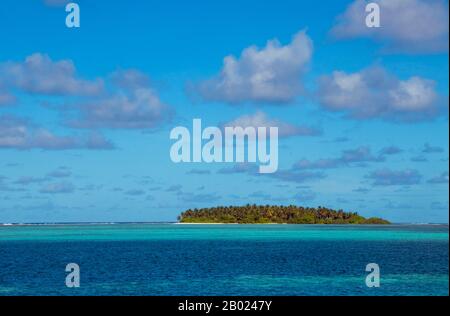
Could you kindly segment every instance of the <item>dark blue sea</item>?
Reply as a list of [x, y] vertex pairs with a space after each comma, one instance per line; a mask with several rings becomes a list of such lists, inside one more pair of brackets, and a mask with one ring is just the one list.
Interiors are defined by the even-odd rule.
[[[0, 226], [0, 295], [262, 295], [449, 295], [449, 225], [330, 226], [326, 225], [187, 225], [165, 224], [116, 224], [112, 225], [60, 225]], [[65, 283], [66, 275], [65, 267], [69, 263], [77, 263], [80, 268], [80, 288], [68, 288]], [[380, 287], [367, 287], [365, 281], [368, 274], [365, 270], [367, 263], [376, 263], [380, 268]]]

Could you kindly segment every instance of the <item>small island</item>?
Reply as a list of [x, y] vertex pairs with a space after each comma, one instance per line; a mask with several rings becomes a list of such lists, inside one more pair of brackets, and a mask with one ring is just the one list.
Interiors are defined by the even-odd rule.
[[190, 209], [183, 212], [178, 217], [179, 223], [226, 223], [249, 224], [313, 224], [390, 224], [390, 222], [381, 218], [374, 217], [366, 218], [355, 212], [345, 212], [342, 210], [335, 210], [319, 206], [315, 208], [290, 205], [286, 206], [260, 205], [252, 205], [248, 204], [244, 206], [222, 206], [210, 208]]

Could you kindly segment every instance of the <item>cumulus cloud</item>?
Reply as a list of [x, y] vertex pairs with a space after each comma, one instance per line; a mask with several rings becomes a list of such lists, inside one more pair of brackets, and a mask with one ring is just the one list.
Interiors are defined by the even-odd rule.
[[351, 166], [355, 164], [359, 165], [363, 165], [368, 162], [381, 162], [385, 160], [382, 155], [373, 155], [370, 148], [366, 146], [362, 146], [355, 149], [344, 150], [340, 157], [334, 158], [329, 158], [321, 159], [313, 161], [305, 159], [298, 161], [294, 166], [295, 168], [304, 170], [311, 169], [330, 169], [342, 167], [346, 167]]
[[[449, 22], [448, 5], [447, 0], [356, 0], [350, 4], [344, 13], [337, 18], [337, 22], [331, 30], [331, 34], [336, 38], [340, 39], [363, 38], [370, 38], [382, 44], [386, 52], [419, 53], [431, 53], [444, 52], [448, 51]], [[380, 21], [381, 27], [377, 28], [370, 28], [366, 26], [365, 20], [367, 14], [364, 7], [370, 2], [374, 2], [379, 4], [380, 8]]]
[[130, 89], [128, 90], [143, 88], [148, 87], [151, 83], [149, 77], [143, 73], [135, 69], [127, 69], [125, 70], [119, 70], [114, 72], [110, 74], [109, 78], [115, 86], [124, 89]]
[[92, 149], [90, 150], [101, 149], [114, 149], [114, 144], [103, 136], [102, 134], [97, 131], [93, 131], [88, 134], [87, 139], [81, 140], [81, 148]]
[[21, 62], [7, 62], [0, 64], [0, 71], [1, 75], [0, 80], [4, 86], [34, 94], [55, 95], [97, 95], [103, 90], [104, 84], [102, 80], [98, 79], [91, 81], [78, 78], [76, 72], [75, 66], [71, 60], [64, 60], [54, 61], [47, 55], [39, 53], [35, 53], [27, 57]]
[[422, 177], [420, 173], [416, 170], [411, 169], [396, 171], [388, 169], [381, 169], [373, 172], [366, 177], [373, 180], [373, 185], [379, 186], [402, 185], [414, 185], [420, 183]]
[[449, 172], [447, 171], [445, 172], [443, 172], [439, 175], [428, 180], [428, 183], [435, 184], [448, 184], [449, 182]]
[[235, 127], [237, 126], [245, 128], [248, 127], [255, 127], [253, 128], [262, 127], [278, 127], [278, 133], [279, 137], [304, 136], [316, 136], [321, 135], [321, 131], [318, 129], [312, 127], [295, 125], [275, 119], [270, 118], [263, 112], [259, 111], [254, 114], [250, 115], [244, 115], [239, 117], [228, 123], [224, 124], [224, 126], [228, 126]]
[[354, 119], [365, 119], [378, 118], [396, 121], [417, 121], [430, 119], [448, 111], [448, 104], [436, 91], [434, 81], [415, 76], [405, 80], [401, 80], [388, 73], [381, 67], [370, 67], [359, 72], [351, 73], [340, 71], [335, 71], [330, 75], [322, 76], [319, 80], [319, 86], [316, 97], [324, 108], [331, 111], [339, 111]]
[[283, 45], [276, 39], [268, 41], [265, 47], [261, 49], [255, 46], [244, 49], [239, 58], [228, 56], [224, 58], [223, 67], [220, 73], [211, 79], [201, 82], [196, 87], [197, 92], [207, 101], [217, 101], [235, 104], [245, 102], [282, 103], [292, 102], [302, 90], [301, 77], [308, 65], [312, 55], [313, 49], [312, 41], [304, 30], [295, 35], [289, 44]]
[[[151, 85], [148, 76], [136, 70], [122, 70], [115, 72], [103, 79], [85, 80], [78, 77], [74, 63], [70, 60], [52, 60], [47, 54], [35, 53], [21, 62], [8, 62], [0, 63], [0, 106], [8, 105], [15, 102], [15, 97], [12, 93], [16, 91], [42, 95], [61, 96], [73, 96], [75, 101], [66, 105], [64, 109], [75, 110], [77, 117], [70, 117], [69, 126], [79, 128], [114, 128], [137, 129], [151, 129], [159, 127], [162, 123], [168, 121], [173, 113], [172, 109], [161, 101], [156, 91]], [[102, 140], [93, 133], [89, 146], [97, 147]]]
[[114, 147], [110, 142], [97, 133], [89, 135], [89, 137], [85, 138], [70, 136], [59, 136], [44, 128], [34, 124], [28, 120], [12, 116], [0, 116], [0, 149], [2, 148], [23, 149], [21, 150], [32, 149], [59, 150], [72, 149], [110, 149]]
[[80, 128], [111, 128], [134, 129], [151, 129], [159, 127], [162, 123], [168, 121], [173, 114], [171, 109], [161, 101], [156, 91], [149, 84], [148, 76], [136, 70], [122, 70], [111, 75], [113, 88], [113, 92], [110, 92], [97, 98], [92, 98], [76, 106], [81, 112], [80, 117], [70, 122], [70, 126]]

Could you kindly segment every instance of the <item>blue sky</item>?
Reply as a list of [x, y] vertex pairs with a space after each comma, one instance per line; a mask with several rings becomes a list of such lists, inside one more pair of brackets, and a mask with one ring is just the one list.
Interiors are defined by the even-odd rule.
[[[380, 216], [396, 222], [448, 222], [448, 130], [448, 1], [411, 0], [379, 1], [381, 10], [381, 28], [368, 30], [363, 23], [365, 1], [335, 1], [319, 6], [311, 1], [94, 1], [78, 1], [81, 11], [81, 28], [71, 30], [65, 26], [64, 0], [11, 1], [5, 0], [0, 8], [0, 30], [2, 42], [0, 54], [0, 222], [95, 221], [170, 221], [187, 208], [253, 203], [260, 204], [279, 204], [320, 205], [358, 212], [365, 216]], [[175, 164], [170, 160], [170, 130], [178, 125], [191, 126], [193, 118], [201, 118], [204, 125], [218, 126], [244, 118], [255, 123], [277, 122], [284, 127], [280, 140], [278, 172], [270, 176], [254, 173], [252, 167], [221, 163]], [[262, 83], [251, 80], [262, 75], [271, 77]]]

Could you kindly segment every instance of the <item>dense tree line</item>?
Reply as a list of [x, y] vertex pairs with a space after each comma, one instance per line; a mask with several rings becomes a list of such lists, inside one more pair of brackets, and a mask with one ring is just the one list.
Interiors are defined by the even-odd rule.
[[278, 223], [301, 224], [389, 224], [389, 222], [383, 219], [374, 217], [366, 219], [355, 212], [345, 212], [342, 210], [335, 210], [319, 206], [315, 208], [296, 206], [292, 205], [286, 206], [260, 205], [252, 205], [248, 204], [244, 206], [222, 206], [210, 208], [192, 209], [187, 210], [178, 217], [178, 220], [183, 223], [249, 223]]

